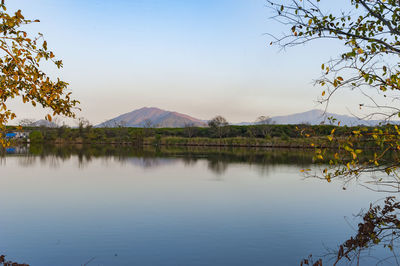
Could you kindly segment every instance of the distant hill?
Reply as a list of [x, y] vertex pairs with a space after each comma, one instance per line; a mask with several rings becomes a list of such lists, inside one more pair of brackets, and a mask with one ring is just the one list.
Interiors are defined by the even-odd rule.
[[29, 126], [36, 127], [46, 127], [53, 128], [57, 127], [57, 124], [54, 123], [44, 119], [42, 119], [37, 121], [36, 121], [29, 125]]
[[[120, 126], [127, 127], [145, 127], [148, 122], [152, 127], [163, 128], [161, 127], [169, 128], [167, 127], [176, 128], [183, 127], [188, 124], [200, 127], [207, 126], [207, 121], [199, 119], [183, 114], [176, 112], [168, 111], [153, 107], [144, 107], [106, 121], [96, 126], [97, 127], [116, 127]], [[282, 116], [276, 116], [271, 118], [271, 123], [278, 124], [308, 124], [313, 125], [326, 124], [330, 124], [329, 117], [337, 118], [335, 125], [339, 120], [342, 126], [355, 126], [360, 125], [373, 126], [379, 124], [382, 120], [361, 120], [353, 116], [344, 115], [340, 115], [332, 113], [325, 113], [324, 111], [316, 109], [305, 112]], [[234, 124], [235, 125], [253, 125], [257, 123], [253, 122], [243, 122]], [[44, 122], [51, 123], [45, 120], [39, 120]]]
[[[377, 125], [384, 121], [380, 120], [362, 120], [357, 118], [357, 117], [345, 115], [340, 115], [332, 113], [325, 112], [319, 109], [316, 109], [305, 112], [292, 114], [291, 115], [271, 117], [271, 123], [278, 124], [308, 124], [312, 125], [329, 124], [331, 123], [328, 118], [331, 117], [336, 119], [335, 126], [340, 121], [340, 125], [353, 126], [361, 125], [372, 126]], [[242, 122], [235, 125], [253, 125], [258, 123], [252, 122]]]
[[314, 125], [325, 124], [330, 124], [330, 121], [327, 119], [330, 117], [337, 119], [336, 124], [339, 120], [341, 123], [341, 125], [353, 126], [362, 125], [372, 126], [377, 124], [383, 121], [377, 120], [362, 120], [352, 116], [333, 114], [335, 113], [328, 113], [317, 109], [309, 111], [285, 116], [277, 116], [272, 118], [273, 123], [278, 124], [304, 124], [302, 123]]
[[206, 122], [202, 120], [183, 114], [176, 112], [168, 111], [153, 107], [143, 107], [145, 108], [138, 109], [128, 113], [123, 114], [115, 118], [106, 121], [96, 126], [97, 127], [116, 127], [120, 126], [129, 127], [145, 127], [147, 123], [154, 127], [160, 128], [167, 127], [183, 127], [188, 124], [192, 124], [199, 127], [206, 126]]

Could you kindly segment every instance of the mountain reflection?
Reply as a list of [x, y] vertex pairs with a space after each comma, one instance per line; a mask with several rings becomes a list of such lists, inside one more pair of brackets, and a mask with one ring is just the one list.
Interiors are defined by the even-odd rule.
[[158, 148], [151, 146], [140, 147], [128, 146], [98, 145], [75, 145], [71, 146], [63, 145], [32, 145], [11, 148], [6, 151], [2, 158], [4, 164], [6, 161], [7, 157], [14, 156], [20, 157], [18, 161], [19, 165], [23, 167], [29, 167], [38, 163], [45, 164], [52, 168], [59, 168], [62, 162], [70, 160], [74, 157], [78, 159], [78, 167], [83, 168], [90, 164], [93, 159], [100, 159], [106, 165], [108, 161], [118, 162], [122, 165], [128, 164], [138, 166], [146, 169], [151, 168], [156, 168], [181, 162], [186, 166], [192, 166], [201, 161], [206, 161], [209, 170], [217, 175], [222, 175], [228, 170], [230, 166], [237, 164], [244, 164], [256, 167], [261, 176], [267, 174], [277, 166], [282, 165], [292, 165], [298, 167], [309, 167], [313, 162], [313, 151], [309, 151], [290, 149], [259, 149], [237, 148], [203, 147], [164, 147]]

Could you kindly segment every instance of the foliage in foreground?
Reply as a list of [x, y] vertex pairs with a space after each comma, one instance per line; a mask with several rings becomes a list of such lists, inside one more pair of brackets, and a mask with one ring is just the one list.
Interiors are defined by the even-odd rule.
[[[399, 249], [400, 227], [400, 202], [393, 197], [387, 197], [382, 206], [378, 204], [375, 205], [371, 204], [368, 210], [360, 213], [356, 216], [361, 220], [358, 225], [356, 234], [352, 236], [342, 244], [339, 245], [337, 250], [333, 250], [326, 256], [332, 261], [332, 265], [336, 265], [341, 262], [345, 263], [361, 265], [367, 258], [369, 262], [373, 259], [377, 265], [386, 263], [399, 265], [398, 254], [395, 252]], [[308, 258], [301, 261], [301, 265], [323, 266], [322, 259], [314, 260], [312, 254]], [[373, 257], [374, 250], [386, 248], [390, 255], [383, 257]]]
[[54, 53], [48, 49], [47, 42], [43, 39], [43, 35], [39, 33], [37, 36], [30, 37], [27, 32], [21, 29], [28, 25], [40, 21], [25, 19], [20, 9], [13, 14], [7, 13], [6, 7], [3, 2], [0, 6], [0, 145], [6, 145], [2, 132], [8, 122], [16, 117], [15, 113], [7, 107], [7, 101], [13, 98], [20, 98], [23, 103], [31, 103], [33, 106], [40, 105], [45, 108], [49, 108], [53, 113], [46, 116], [46, 119], [51, 121], [53, 115], [63, 115], [69, 117], [74, 117], [73, 109], [79, 102], [70, 98], [72, 93], [68, 91], [68, 84], [60, 79], [52, 80], [46, 73], [41, 70], [41, 64], [45, 61], [52, 62], [58, 68], [62, 67], [62, 61], [55, 59]]
[[0, 258], [0, 265], [7, 266], [29, 266], [29, 264], [25, 264], [25, 263], [22, 264], [10, 261], [7, 261], [5, 257], [5, 255], [1, 255]]
[[[399, 98], [400, 84], [400, 6], [398, 0], [348, 0], [349, 10], [333, 12], [324, 6], [325, 1], [317, 0], [295, 0], [279, 1], [267, 0], [273, 9], [275, 19], [287, 27], [287, 32], [280, 36], [275, 36], [271, 44], [276, 44], [283, 48], [304, 44], [317, 39], [334, 40], [343, 44], [345, 51], [321, 66], [322, 76], [315, 82], [324, 88], [319, 102], [328, 104], [335, 93], [340, 90], [359, 91], [364, 95], [367, 102], [355, 103], [361, 109], [369, 110], [369, 114], [364, 118], [383, 117], [388, 121], [400, 116], [400, 110], [397, 106]], [[322, 170], [317, 176], [324, 176], [329, 182], [333, 177], [356, 178], [363, 173], [375, 173], [379, 182], [381, 174], [385, 174], [391, 178], [387, 185], [397, 187], [399, 183], [400, 149], [400, 133], [397, 126], [380, 128], [355, 130], [346, 138], [338, 137], [337, 133], [334, 128], [327, 138], [341, 148], [335, 159], [331, 161], [331, 166]], [[358, 158], [363, 149], [356, 148], [360, 141], [372, 143], [381, 148], [367, 160], [360, 161]], [[394, 150], [392, 158], [388, 160], [384, 159], [386, 153], [390, 150]], [[317, 157], [323, 160], [324, 150], [317, 150]]]

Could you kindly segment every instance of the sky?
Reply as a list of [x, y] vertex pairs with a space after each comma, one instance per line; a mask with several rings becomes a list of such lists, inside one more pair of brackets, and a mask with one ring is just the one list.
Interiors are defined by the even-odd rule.
[[[232, 122], [253, 121], [261, 115], [269, 116], [284, 115], [325, 107], [315, 103], [322, 91], [313, 85], [313, 80], [320, 76], [321, 64], [339, 54], [340, 48], [337, 44], [317, 42], [292, 48], [282, 52], [278, 47], [269, 45], [271, 38], [266, 33], [279, 34], [287, 29], [271, 20], [271, 10], [267, 8], [265, 0], [159, 0], [80, 0], [5, 0], [9, 11], [21, 10], [26, 18], [40, 19], [40, 23], [29, 26], [29, 32], [42, 32], [49, 46], [64, 63], [62, 71], [47, 66], [43, 68], [53, 76], [57, 76], [68, 82], [74, 97], [82, 102], [77, 117], [85, 117], [94, 125], [119, 115], [146, 106], [181, 112], [202, 119], [209, 119], [220, 114]], [[356, 96], [338, 93], [332, 100], [328, 111], [346, 115], [358, 105]], [[18, 102], [12, 101], [11, 106], [20, 119], [25, 118], [42, 119], [49, 112]], [[340, 1], [335, 1], [333, 5], [340, 5]]]

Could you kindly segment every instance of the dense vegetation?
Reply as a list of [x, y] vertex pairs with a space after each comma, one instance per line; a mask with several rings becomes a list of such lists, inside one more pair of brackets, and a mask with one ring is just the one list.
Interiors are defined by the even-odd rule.
[[[337, 138], [350, 136], [359, 131], [368, 132], [374, 129], [366, 127], [341, 127], [330, 125], [318, 125], [314, 126], [306, 125], [268, 125], [234, 126], [233, 125], [220, 128], [206, 127], [164, 128], [130, 128], [126, 127], [106, 128], [96, 128], [89, 126], [82, 126], [77, 128], [63, 127], [54, 128], [38, 127], [27, 127], [23, 129], [30, 132], [30, 141], [33, 143], [71, 143], [114, 144], [153, 145], [176, 145], [199, 146], [269, 146], [276, 147], [280, 146], [287, 147], [311, 147], [313, 143], [320, 146], [333, 147], [329, 139], [332, 131], [335, 131], [335, 137]], [[366, 146], [370, 145], [368, 142], [361, 145]], [[389, 126], [383, 126], [382, 129], [391, 127]]]

